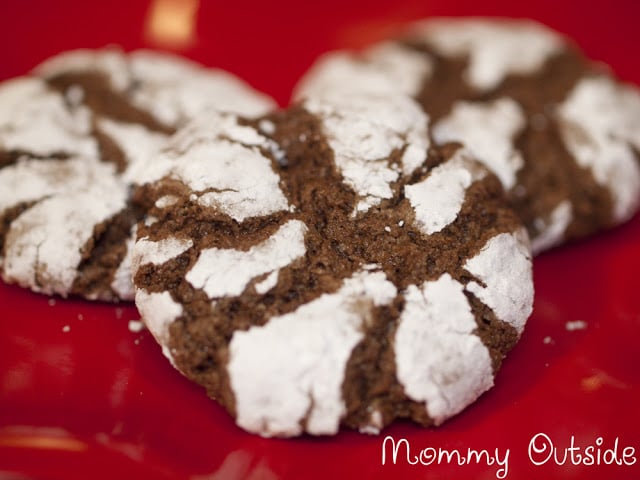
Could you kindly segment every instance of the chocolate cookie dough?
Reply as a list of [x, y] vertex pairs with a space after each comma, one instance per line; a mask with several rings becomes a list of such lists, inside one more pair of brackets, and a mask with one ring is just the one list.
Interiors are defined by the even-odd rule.
[[127, 54], [115, 49], [81, 50], [66, 52], [43, 63], [29, 76], [13, 79], [0, 84], [0, 270], [3, 279], [48, 294], [75, 295], [102, 300], [133, 299], [128, 247], [133, 243], [135, 225], [143, 213], [130, 204], [130, 190], [140, 166], [175, 130], [201, 111], [211, 108], [225, 109], [250, 116], [264, 113], [273, 106], [273, 102], [224, 71], [206, 69], [188, 60], [143, 50]]
[[136, 303], [146, 325], [163, 347], [163, 352], [182, 373], [202, 386], [234, 416], [239, 427], [264, 436], [331, 435], [342, 425], [375, 434], [396, 418], [409, 418], [423, 425], [437, 425], [461, 411], [492, 385], [497, 369], [522, 332], [532, 307], [531, 259], [526, 231], [506, 200], [500, 181], [458, 144], [432, 145], [427, 117], [417, 103], [405, 95], [353, 95], [312, 98], [288, 109], [250, 120], [231, 114], [213, 113], [185, 127], [171, 139], [134, 196], [148, 216], [138, 230], [133, 256]]
[[460, 140], [500, 179], [513, 205], [527, 227], [536, 253], [572, 239], [580, 238], [627, 220], [637, 209], [640, 202], [640, 95], [637, 88], [618, 82], [606, 67], [587, 60], [574, 44], [558, 34], [531, 20], [466, 19], [431, 19], [411, 25], [406, 36], [374, 45], [361, 52], [338, 52], [327, 54], [314, 65], [297, 87], [296, 97], [301, 98], [336, 91], [403, 92], [418, 100], [431, 119], [434, 141], [439, 144]]

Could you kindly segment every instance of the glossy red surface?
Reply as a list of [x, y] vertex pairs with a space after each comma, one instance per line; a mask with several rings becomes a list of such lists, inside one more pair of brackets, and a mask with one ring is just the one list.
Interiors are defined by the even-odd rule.
[[[629, 224], [585, 242], [545, 254], [535, 260], [536, 304], [524, 337], [506, 361], [494, 388], [462, 414], [434, 431], [397, 423], [376, 438], [345, 431], [333, 438], [267, 440], [240, 431], [222, 409], [170, 367], [147, 331], [132, 333], [127, 322], [138, 317], [134, 306], [93, 304], [78, 300], [51, 299], [0, 283], [0, 479], [85, 479], [89, 478], [230, 479], [422, 478], [491, 479], [504, 474], [502, 465], [481, 463], [412, 465], [407, 462], [403, 443], [395, 466], [387, 448], [386, 465], [382, 465], [383, 440], [387, 434], [397, 442], [406, 438], [413, 456], [430, 447], [466, 452], [470, 448], [496, 453], [502, 462], [509, 452], [507, 478], [640, 479], [640, 294], [640, 216]], [[286, 2], [205, 2], [174, 0], [89, 2], [81, 0], [58, 2], [44, 0], [0, 3], [0, 45], [0, 79], [22, 74], [41, 60], [64, 49], [120, 44], [127, 49], [142, 47], [168, 48], [207, 64], [228, 69], [285, 103], [292, 85], [318, 54], [332, 48], [361, 45], [390, 31], [400, 21], [430, 15], [478, 14], [534, 17], [571, 36], [594, 58], [608, 62], [624, 80], [640, 83], [640, 65], [637, 61], [639, 5], [635, 0], [500, 2], [430, 0], [362, 1]], [[528, 456], [529, 442], [539, 432], [550, 436], [561, 458], [573, 438], [577, 447], [610, 448], [618, 441], [618, 458], [634, 449], [625, 459], [635, 465], [595, 466], [548, 463], [537, 467]], [[164, 7], [169, 19], [183, 18], [182, 28], [193, 15], [193, 30], [175, 30], [172, 36], [149, 25]], [[567, 321], [584, 320], [585, 329], [567, 331]]]

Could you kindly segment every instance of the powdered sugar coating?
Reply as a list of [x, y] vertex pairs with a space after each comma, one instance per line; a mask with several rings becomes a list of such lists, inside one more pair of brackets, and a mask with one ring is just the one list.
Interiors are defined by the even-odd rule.
[[[99, 184], [103, 177], [115, 177], [115, 172], [112, 165], [95, 162], [84, 158], [77, 158], [66, 160], [49, 160], [45, 162], [25, 157], [15, 163], [0, 170], [0, 185], [11, 186], [11, 188], [0, 188], [0, 212], [24, 202], [32, 202], [46, 197], [71, 191], [80, 190], [95, 183]], [[116, 181], [111, 185], [119, 189]]]
[[466, 290], [472, 293], [493, 310], [499, 319], [512, 325], [520, 334], [523, 330], [525, 322], [532, 310], [533, 298], [531, 258], [526, 232], [522, 230], [512, 233], [502, 233], [491, 238], [478, 254], [465, 263], [464, 268], [476, 278], [479, 282], [473, 281], [466, 286]]
[[637, 209], [640, 202], [640, 165], [633, 150], [640, 151], [640, 93], [635, 89], [617, 84], [608, 77], [601, 76], [582, 79], [574, 88], [566, 100], [558, 108], [557, 115], [563, 140], [580, 166], [590, 169], [595, 180], [610, 191], [614, 202], [614, 217], [616, 221], [623, 221], [629, 218]]
[[497, 87], [508, 74], [528, 74], [540, 69], [547, 59], [564, 48], [564, 41], [559, 35], [537, 23], [525, 20], [453, 19], [431, 19], [415, 25], [412, 30], [416, 40], [423, 41], [436, 50], [439, 54], [452, 57], [469, 58], [469, 66], [464, 75], [469, 85], [481, 91], [486, 91]]
[[25, 77], [11, 80], [0, 85], [0, 149], [10, 151], [32, 152], [32, 154], [40, 156], [49, 156], [56, 154], [78, 155], [92, 158], [98, 155], [96, 142], [88, 136], [91, 130], [90, 113], [85, 107], [67, 108], [62, 96], [48, 88], [43, 80]]
[[177, 179], [192, 190], [196, 200], [204, 207], [217, 209], [240, 222], [247, 218], [267, 215], [290, 207], [279, 186], [279, 178], [271, 168], [271, 160], [262, 153], [259, 147], [269, 150], [271, 143], [252, 128], [239, 125], [235, 116], [210, 111], [206, 113], [180, 131], [165, 147], [150, 166], [146, 164], [134, 174], [140, 183], [150, 183], [165, 178]]
[[[337, 94], [324, 97], [310, 97], [302, 104], [306, 109], [320, 118], [329, 143], [334, 152], [334, 159], [344, 178], [346, 183], [354, 189], [360, 198], [356, 208], [357, 212], [364, 212], [384, 199], [392, 198], [391, 184], [398, 180], [401, 175], [409, 175], [425, 161], [429, 147], [428, 126], [428, 119], [417, 104], [408, 97], [401, 95]], [[396, 151], [401, 153], [398, 164], [390, 164], [389, 157]]]
[[[346, 365], [352, 350], [363, 335], [361, 330], [373, 307], [388, 304], [395, 298], [397, 291], [382, 272], [360, 271], [345, 281], [338, 292], [324, 295], [288, 314], [272, 318], [263, 327], [252, 327], [248, 331], [235, 333], [229, 346], [230, 359], [227, 367], [233, 391], [236, 398], [237, 422], [244, 429], [266, 436], [291, 436], [306, 432], [314, 434], [333, 434], [337, 432], [341, 417], [346, 413], [341, 391]], [[305, 425], [300, 423], [308, 415]]]
[[323, 96], [337, 92], [345, 93], [404, 94], [416, 97], [425, 81], [431, 75], [432, 63], [428, 57], [394, 42], [383, 42], [358, 53], [337, 51], [326, 54], [318, 59], [295, 88], [294, 99], [303, 99], [307, 97]]
[[466, 192], [472, 183], [485, 177], [486, 171], [477, 165], [472, 157], [464, 149], [459, 149], [452, 158], [432, 169], [424, 180], [404, 187], [405, 197], [410, 201], [415, 213], [415, 223], [423, 232], [429, 235], [440, 231], [456, 219], [464, 201]]
[[141, 265], [150, 264], [160, 265], [182, 254], [193, 246], [193, 241], [190, 239], [182, 239], [171, 237], [156, 241], [152, 241], [145, 237], [137, 240], [132, 258], [132, 263], [136, 271]]
[[477, 326], [462, 285], [447, 273], [436, 280], [427, 282], [419, 287], [411, 285], [405, 293], [406, 304], [395, 336], [395, 358], [398, 379], [408, 396], [415, 401], [424, 403], [429, 415], [438, 424], [459, 412], [485, 391], [493, 386], [493, 375], [490, 354], [478, 336], [474, 334]]
[[271, 272], [288, 265], [305, 253], [304, 234], [307, 227], [300, 221], [293, 220], [284, 224], [268, 239], [245, 252], [239, 250], [214, 248], [202, 250], [197, 261], [185, 276], [186, 280], [195, 288], [204, 290], [210, 298], [240, 295], [251, 280], [263, 274]]
[[442, 144], [453, 141], [461, 142], [483, 163], [498, 177], [506, 190], [510, 190], [515, 187], [517, 180], [517, 173], [524, 165], [524, 161], [521, 155], [515, 148], [515, 139], [525, 126], [525, 119], [521, 108], [516, 102], [508, 98], [501, 98], [491, 102], [474, 103], [468, 102], [459, 102], [455, 103], [450, 113], [435, 124], [433, 130], [433, 136], [436, 143]]
[[[116, 184], [113, 189], [108, 185], [97, 185], [91, 191], [73, 192], [63, 195], [58, 195], [41, 201], [18, 217], [11, 225], [5, 240], [5, 256], [3, 277], [6, 281], [30, 287], [36, 291], [48, 294], [58, 293], [62, 295], [70, 291], [82, 258], [82, 248], [92, 236], [95, 225], [105, 221], [125, 207], [126, 199], [124, 192]], [[95, 195], [100, 195], [101, 202], [94, 202]], [[112, 183], [110, 177], [105, 177], [106, 183]]]

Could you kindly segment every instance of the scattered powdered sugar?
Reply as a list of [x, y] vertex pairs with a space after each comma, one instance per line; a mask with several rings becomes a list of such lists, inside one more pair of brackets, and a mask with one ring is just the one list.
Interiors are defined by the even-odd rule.
[[194, 288], [203, 289], [211, 299], [227, 296], [236, 296], [241, 294], [252, 279], [288, 265], [306, 253], [304, 238], [307, 228], [302, 221], [292, 220], [284, 224], [268, 239], [246, 251], [231, 249], [208, 248], [202, 251], [196, 262], [186, 275], [186, 279]]
[[[353, 188], [360, 198], [356, 207], [356, 212], [364, 212], [384, 199], [390, 198], [394, 195], [390, 185], [399, 179], [400, 174], [409, 175], [425, 161], [429, 147], [428, 126], [428, 119], [417, 103], [404, 95], [336, 94], [321, 97], [308, 98], [303, 105], [308, 111], [317, 115], [320, 119], [329, 144], [334, 152], [334, 160], [346, 183]], [[389, 158], [396, 151], [402, 151], [401, 166], [390, 165]]]
[[142, 331], [145, 327], [143, 322], [138, 320], [129, 320], [128, 324], [128, 328], [130, 332], [134, 333], [138, 333]]
[[473, 87], [481, 91], [489, 90], [496, 87], [510, 74], [529, 74], [541, 68], [547, 59], [564, 48], [564, 41], [558, 34], [533, 21], [523, 20], [449, 19], [428, 20], [415, 24], [413, 30], [415, 38], [429, 44], [440, 54], [452, 57], [469, 57], [469, 67], [464, 73], [465, 80]]
[[290, 313], [272, 318], [263, 326], [255, 326], [246, 331], [235, 331], [229, 346], [228, 373], [236, 401], [237, 423], [244, 429], [266, 436], [290, 436], [302, 433], [303, 429], [312, 434], [333, 434], [337, 432], [340, 420], [346, 412], [342, 394], [342, 387], [347, 363], [353, 349], [363, 337], [363, 326], [375, 306], [389, 305], [397, 294], [396, 288], [386, 278], [383, 272], [360, 271], [344, 281], [340, 290], [332, 294], [325, 294]]
[[604, 76], [583, 78], [573, 89], [567, 98], [557, 111], [561, 134], [565, 144], [579, 165], [590, 170], [596, 182], [610, 190], [614, 203], [613, 217], [618, 221], [623, 221], [629, 218], [637, 208], [640, 201], [640, 166], [633, 149], [640, 152], [640, 94], [633, 88], [616, 84], [612, 79]]
[[569, 321], [565, 323], [565, 327], [567, 331], [571, 331], [582, 330], [586, 329], [588, 325], [586, 321], [580, 320], [576, 320], [574, 321]]
[[525, 165], [522, 157], [515, 147], [515, 138], [525, 126], [525, 118], [521, 108], [515, 101], [507, 98], [502, 98], [489, 102], [476, 103], [468, 102], [456, 102], [449, 114], [438, 122], [433, 129], [434, 142], [441, 144], [453, 141], [461, 142], [483, 163], [498, 177], [506, 190], [510, 190], [516, 185], [517, 173]]
[[415, 184], [404, 186], [405, 196], [410, 202], [415, 212], [415, 222], [419, 229], [429, 235], [440, 231], [455, 220], [464, 202], [466, 192], [472, 183], [482, 179], [486, 174], [485, 170], [474, 162], [464, 149], [458, 149], [450, 160], [432, 169], [425, 179]]
[[527, 232], [523, 229], [512, 233], [501, 233], [491, 238], [483, 247], [479, 253], [465, 263], [464, 268], [480, 282], [472, 281], [467, 284], [466, 289], [494, 311], [499, 319], [512, 325], [520, 334], [523, 330], [525, 323], [532, 310], [533, 296], [531, 257], [529, 249], [529, 244]]
[[438, 280], [426, 282], [420, 287], [411, 284], [405, 293], [405, 307], [401, 315], [395, 338], [395, 356], [397, 376], [406, 393], [412, 400], [425, 403], [429, 415], [437, 425], [460, 411], [493, 385], [493, 375], [491, 359], [488, 351], [478, 336], [474, 333], [477, 327], [473, 313], [465, 295], [463, 286], [448, 274], [444, 274]]

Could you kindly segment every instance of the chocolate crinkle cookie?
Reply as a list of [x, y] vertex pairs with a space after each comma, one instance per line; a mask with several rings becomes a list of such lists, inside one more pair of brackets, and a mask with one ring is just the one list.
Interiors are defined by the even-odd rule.
[[409, 418], [425, 426], [438, 424], [461, 411], [491, 387], [502, 360], [517, 341], [531, 312], [533, 295], [529, 243], [526, 231], [506, 200], [500, 180], [457, 143], [433, 144], [427, 114], [407, 95], [350, 94], [317, 96], [284, 110], [255, 119], [213, 111], [186, 126], [173, 137], [144, 174], [134, 197], [147, 217], [138, 229], [132, 260], [137, 305], [144, 321], [176, 368], [200, 385], [229, 411], [240, 427], [264, 436], [334, 435], [342, 425], [374, 434], [397, 418]]
[[165, 54], [143, 51], [128, 54], [113, 48], [99, 50], [79, 50], [63, 53], [43, 63], [29, 75], [0, 83], [0, 271], [3, 279], [48, 294], [79, 295], [89, 299], [112, 300], [133, 298], [129, 248], [133, 242], [136, 224], [144, 213], [130, 202], [130, 189], [136, 182], [134, 171], [179, 127], [202, 111], [211, 108], [224, 109], [250, 116], [264, 114], [274, 103], [228, 73], [204, 68], [192, 62]]
[[640, 205], [640, 95], [636, 87], [620, 83], [605, 66], [587, 60], [571, 41], [533, 21], [472, 18], [423, 20], [411, 26], [406, 35], [374, 45], [360, 52], [336, 52], [325, 55], [311, 69], [297, 87], [297, 98], [311, 97], [330, 92], [367, 91], [381, 93], [406, 93], [417, 100], [433, 121], [433, 140], [439, 145], [459, 140], [499, 178], [512, 204], [528, 229], [536, 253], [572, 239], [580, 238], [629, 219]]

